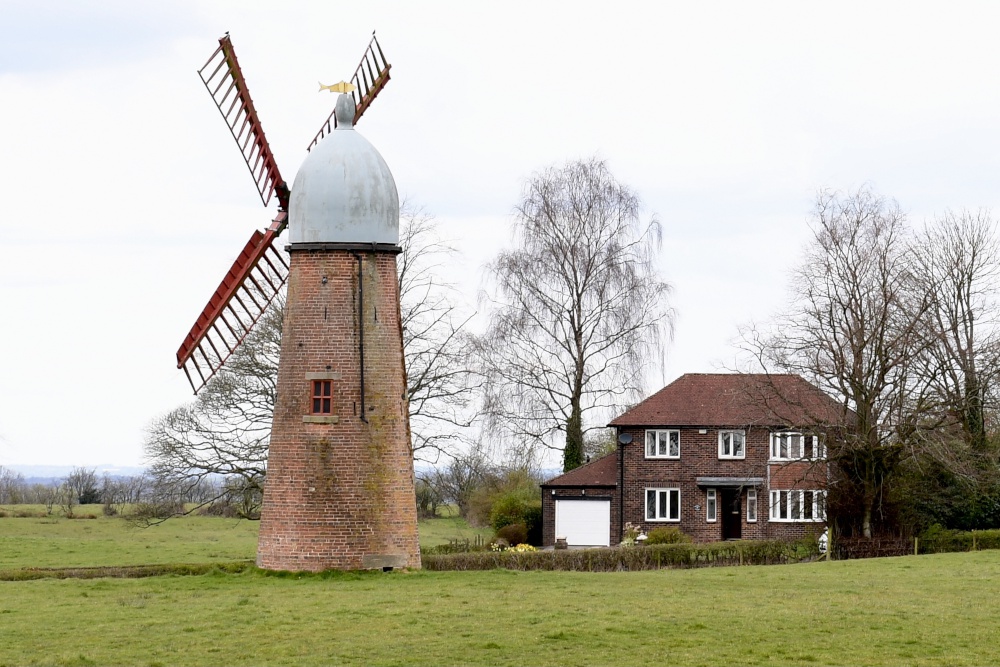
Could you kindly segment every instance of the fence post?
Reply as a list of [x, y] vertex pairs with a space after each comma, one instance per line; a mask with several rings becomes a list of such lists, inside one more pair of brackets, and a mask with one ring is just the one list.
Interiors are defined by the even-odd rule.
[[916, 536], [914, 536], [914, 556], [919, 555], [919, 538]]

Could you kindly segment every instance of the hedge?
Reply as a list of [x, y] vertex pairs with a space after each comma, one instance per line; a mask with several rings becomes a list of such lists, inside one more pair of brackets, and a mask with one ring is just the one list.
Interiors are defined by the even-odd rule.
[[920, 554], [975, 551], [976, 550], [1000, 549], [1000, 529], [990, 530], [962, 531], [944, 529], [938, 525], [934, 525], [918, 537], [918, 549]]
[[703, 544], [674, 544], [570, 550], [553, 550], [523, 553], [505, 552], [475, 552], [445, 555], [423, 555], [422, 566], [427, 570], [484, 570], [497, 569], [520, 570], [558, 570], [595, 572], [651, 570], [655, 569], [790, 563], [818, 557], [818, 549], [813, 541], [740, 541]]

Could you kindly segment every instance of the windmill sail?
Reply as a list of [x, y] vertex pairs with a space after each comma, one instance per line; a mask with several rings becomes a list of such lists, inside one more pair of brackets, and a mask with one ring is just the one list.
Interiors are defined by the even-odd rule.
[[183, 368], [195, 393], [202, 388], [243, 341], [280, 291], [288, 276], [289, 266], [283, 254], [273, 244], [284, 225], [286, 214], [281, 213], [268, 230], [262, 232], [255, 230], [177, 351], [177, 368]]
[[272, 197], [277, 195], [281, 210], [287, 210], [288, 200], [288, 187], [280, 174], [273, 154], [266, 139], [228, 34], [219, 39], [219, 46], [198, 73], [223, 117], [239, 148], [254, 180], [262, 201], [266, 207]]
[[[362, 115], [389, 80], [391, 66], [387, 61], [373, 32], [372, 38], [350, 82], [356, 87], [351, 93], [356, 105], [355, 124]], [[333, 111], [307, 148], [309, 152], [322, 139], [337, 126], [335, 116]]]

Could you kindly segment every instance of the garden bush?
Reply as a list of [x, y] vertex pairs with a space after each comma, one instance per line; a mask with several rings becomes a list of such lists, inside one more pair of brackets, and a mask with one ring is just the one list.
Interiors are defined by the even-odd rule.
[[667, 526], [663, 527], [657, 527], [650, 530], [645, 541], [645, 545], [651, 546], [661, 544], [669, 544], [692, 543], [692, 538], [684, 533], [677, 526]]
[[496, 534], [498, 538], [506, 540], [507, 544], [511, 546], [526, 543], [528, 539], [528, 531], [527, 526], [523, 523], [513, 523], [500, 528]]

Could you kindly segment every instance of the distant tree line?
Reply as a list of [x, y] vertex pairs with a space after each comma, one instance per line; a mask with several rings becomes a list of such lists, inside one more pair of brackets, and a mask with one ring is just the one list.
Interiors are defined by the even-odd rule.
[[[210, 513], [247, 518], [259, 518], [259, 497], [247, 497], [240, 486], [223, 477], [208, 477], [195, 484], [179, 486], [162, 483], [150, 474], [124, 476], [107, 474], [99, 475], [95, 468], [75, 467], [67, 476], [44, 482], [28, 482], [23, 475], [0, 465], [0, 505], [43, 505], [47, 514], [57, 512], [72, 517], [78, 505], [102, 505], [104, 514], [147, 520], [162, 515], [165, 507], [175, 508], [190, 505], [209, 508]], [[233, 488], [240, 488], [240, 492], [233, 492]]]

